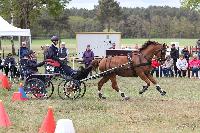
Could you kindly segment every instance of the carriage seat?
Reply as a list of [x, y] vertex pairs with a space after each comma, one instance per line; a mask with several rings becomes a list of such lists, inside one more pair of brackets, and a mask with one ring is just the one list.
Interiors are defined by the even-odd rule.
[[60, 73], [60, 68], [61, 70], [60, 66], [61, 67], [59, 62], [51, 59], [47, 59], [47, 62], [45, 68], [47, 74]]

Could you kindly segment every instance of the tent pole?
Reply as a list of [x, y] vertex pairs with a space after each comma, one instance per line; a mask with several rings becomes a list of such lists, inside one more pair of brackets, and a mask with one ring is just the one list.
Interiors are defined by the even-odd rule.
[[30, 45], [30, 49], [31, 49], [32, 39], [31, 41], [31, 36], [29, 36], [29, 39], [30, 43], [29, 41]]
[[20, 52], [21, 42], [21, 38], [22, 37], [18, 36], [19, 44], [18, 53], [18, 57], [19, 55], [18, 59], [20, 62]]

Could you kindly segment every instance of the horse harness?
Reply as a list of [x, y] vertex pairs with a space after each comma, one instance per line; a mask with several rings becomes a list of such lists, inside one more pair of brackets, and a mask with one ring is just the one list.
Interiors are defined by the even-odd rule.
[[[139, 51], [133, 51], [127, 54], [128, 63], [130, 67], [127, 68], [130, 68], [133, 72], [135, 67], [147, 66], [151, 66], [151, 59], [149, 58], [141, 52]], [[112, 61], [112, 56], [108, 56], [110, 57], [106, 58], [105, 69], [107, 68], [107, 62], [109, 62], [108, 67], [108, 69], [111, 69], [111, 65], [110, 65]], [[139, 64], [133, 64], [132, 58], [132, 54], [137, 55], [139, 59]], [[162, 56], [163, 54], [164, 56], [165, 49], [162, 48], [157, 50], [152, 54], [154, 55], [158, 54], [160, 51]], [[142, 57], [148, 61], [144, 63], [142, 63], [142, 62]], [[161, 61], [163, 60], [162, 57], [158, 59], [162, 60]]]
[[[134, 66], [132, 59], [132, 54], [133, 52], [129, 53], [127, 55], [128, 62], [130, 65], [131, 70], [132, 70], [133, 72], [135, 67], [146, 66], [150, 66], [151, 65], [151, 61], [146, 59], [146, 57], [140, 52], [139, 52], [136, 54], [134, 55], [138, 55], [139, 59], [139, 64], [135, 64]], [[146, 63], [142, 63], [141, 55], [148, 61]]]

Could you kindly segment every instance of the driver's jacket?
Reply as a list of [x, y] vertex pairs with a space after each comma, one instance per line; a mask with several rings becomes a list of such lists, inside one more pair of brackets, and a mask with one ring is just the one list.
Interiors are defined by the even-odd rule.
[[58, 48], [56, 47], [52, 44], [48, 49], [47, 53], [46, 54], [46, 59], [51, 59], [57, 61], [61, 62], [60, 61], [58, 55]]

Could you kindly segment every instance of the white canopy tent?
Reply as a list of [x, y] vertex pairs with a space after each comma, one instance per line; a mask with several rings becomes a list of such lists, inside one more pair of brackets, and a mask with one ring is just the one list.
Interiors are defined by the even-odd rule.
[[15, 27], [10, 24], [0, 16], [0, 36], [31, 36], [30, 29], [23, 29]]
[[3, 36], [18, 36], [19, 38], [19, 42], [20, 40], [20, 36], [24, 36], [27, 37], [25, 36], [29, 37], [29, 40], [28, 40], [31, 45], [31, 34], [30, 29], [24, 29], [18, 28], [10, 24], [0, 16], [0, 37]]

